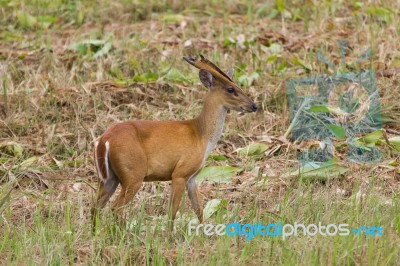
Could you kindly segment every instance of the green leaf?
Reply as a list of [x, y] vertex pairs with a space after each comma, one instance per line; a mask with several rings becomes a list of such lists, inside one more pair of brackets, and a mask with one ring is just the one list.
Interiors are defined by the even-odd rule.
[[368, 134], [361, 138], [359, 138], [360, 141], [367, 144], [373, 144], [375, 145], [381, 138], [383, 134], [382, 130], [377, 130], [373, 132]]
[[184, 16], [179, 14], [167, 14], [162, 17], [162, 21], [168, 23], [178, 23], [184, 20]]
[[47, 28], [52, 24], [56, 22], [57, 22], [58, 19], [56, 17], [52, 16], [47, 16], [47, 15], [45, 16], [37, 16], [37, 20], [40, 24], [46, 28]]
[[187, 82], [188, 80], [179, 70], [175, 68], [171, 68], [167, 73], [167, 74], [164, 75], [164, 79], [166, 80], [178, 82]]
[[103, 56], [109, 52], [111, 50], [112, 46], [111, 42], [106, 42], [93, 56], [93, 58], [95, 58]]
[[316, 106], [311, 106], [309, 110], [312, 112], [317, 113], [319, 112], [324, 113], [328, 113], [330, 112], [327, 106], [323, 105], [314, 105]]
[[133, 77], [133, 81], [138, 82], [149, 82], [156, 81], [158, 79], [158, 75], [155, 73], [149, 72], [142, 75], [137, 74]]
[[356, 1], [358, 2], [356, 2], [353, 4], [354, 8], [358, 9], [363, 7], [364, 3], [362, 2]]
[[210, 218], [213, 214], [217, 212], [219, 208], [221, 203], [222, 203], [221, 199], [213, 199], [207, 202], [203, 212], [204, 213], [203, 216], [204, 220], [206, 220]]
[[38, 160], [38, 158], [34, 156], [32, 157], [31, 157], [25, 160], [18, 165], [18, 167], [23, 168], [27, 168], [29, 167]]
[[297, 56], [293, 56], [292, 59], [294, 65], [296, 65], [300, 66], [309, 71], [312, 69], [310, 64], [305, 63], [305, 62], [298, 57]]
[[228, 166], [212, 166], [208, 167], [204, 167], [197, 176], [196, 179], [200, 182], [206, 180], [218, 182], [222, 183], [229, 182], [230, 178], [240, 171], [240, 169], [236, 167]]
[[16, 14], [18, 21], [19, 25], [25, 28], [32, 28], [36, 26], [37, 26], [38, 22], [36, 18], [28, 13], [23, 11], [17, 11]]
[[367, 144], [362, 142], [357, 138], [355, 138], [351, 140], [348, 144], [354, 147], [368, 151], [371, 151], [371, 147], [375, 146], [373, 145], [375, 144]]
[[260, 75], [258, 74], [260, 73], [254, 72], [250, 75], [247, 75], [245, 74], [239, 77], [238, 79], [239, 83], [243, 86], [251, 86], [254, 81], [258, 79], [259, 79]]
[[377, 6], [378, 7], [370, 7], [366, 9], [366, 13], [372, 15], [373, 15], [384, 20], [388, 20], [390, 16], [394, 15], [393, 14], [393, 11], [385, 7], [381, 7]]
[[350, 170], [346, 167], [342, 166], [338, 164], [334, 160], [322, 164], [317, 162], [309, 162], [299, 169], [289, 172], [280, 177], [287, 177], [298, 176], [301, 181], [311, 182], [314, 181], [324, 181], [329, 178], [332, 178], [340, 176]]
[[80, 54], [85, 55], [92, 55], [94, 59], [103, 56], [108, 53], [111, 49], [112, 47], [112, 43], [107, 41], [101, 40], [91, 39], [89, 40], [85, 40], [79, 43], [71, 44], [70, 49], [78, 51]]
[[223, 42], [224, 46], [231, 46], [236, 44], [236, 40], [231, 37], [226, 37], [228, 38], [225, 38]]
[[262, 155], [269, 147], [269, 145], [262, 143], [252, 143], [246, 147], [238, 149], [237, 152], [239, 156], [255, 156]]
[[340, 108], [327, 106], [323, 105], [314, 105], [309, 108], [310, 111], [316, 113], [330, 113], [336, 115], [344, 115], [347, 113], [343, 111]]
[[226, 161], [229, 159], [226, 156], [217, 154], [211, 154], [207, 157], [210, 159], [217, 161]]
[[394, 136], [396, 137], [389, 138], [389, 142], [396, 150], [400, 152], [400, 136]]
[[273, 54], [278, 54], [283, 52], [283, 48], [282, 45], [281, 45], [277, 43], [273, 43], [268, 47], [262, 47], [262, 50], [266, 52], [269, 52]]
[[345, 139], [346, 137], [346, 133], [344, 128], [340, 126], [334, 124], [331, 124], [327, 125], [327, 126], [332, 133], [338, 138], [341, 139]]
[[144, 74], [144, 76], [147, 80], [148, 81], [156, 81], [158, 78], [158, 74], [156, 73], [150, 72], [148, 72]]
[[267, 64], [269, 62], [275, 62], [278, 58], [278, 56], [276, 55], [272, 55], [270, 56], [266, 59]]
[[277, 9], [279, 12], [283, 12], [285, 9], [284, 0], [276, 0], [276, 5]]

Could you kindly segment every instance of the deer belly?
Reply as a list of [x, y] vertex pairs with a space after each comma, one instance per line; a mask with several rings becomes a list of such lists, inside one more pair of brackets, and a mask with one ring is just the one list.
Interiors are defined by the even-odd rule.
[[145, 182], [160, 181], [167, 181], [171, 180], [171, 176], [176, 164], [172, 163], [168, 161], [156, 160], [152, 160], [148, 162], [148, 171], [146, 176], [144, 179]]

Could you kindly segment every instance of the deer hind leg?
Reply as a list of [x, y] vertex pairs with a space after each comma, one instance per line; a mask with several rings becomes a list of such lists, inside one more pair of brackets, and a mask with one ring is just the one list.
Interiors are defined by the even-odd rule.
[[91, 210], [91, 214], [92, 220], [93, 229], [95, 229], [97, 216], [100, 210], [103, 209], [111, 197], [119, 183], [115, 183], [115, 188], [113, 188], [113, 190], [111, 194], [108, 192], [104, 183], [100, 181], [99, 184], [97, 194], [97, 198], [93, 204], [93, 206]]
[[108, 201], [115, 192], [116, 189], [119, 184], [119, 181], [113, 171], [109, 171], [110, 176], [109, 176], [105, 182], [100, 181], [99, 183], [96, 200], [94, 204], [94, 208], [99, 209], [103, 209], [107, 203]]
[[122, 185], [122, 188], [116, 200], [115, 201], [112, 206], [113, 211], [117, 213], [121, 212], [123, 207], [127, 204], [132, 200], [139, 190], [142, 184], [143, 180], [143, 177], [142, 179], [131, 183], [125, 186]]
[[[140, 147], [129, 147], [119, 146], [118, 152], [112, 153], [110, 157], [111, 164], [113, 169], [121, 184], [121, 190], [115, 201], [112, 205], [112, 209], [114, 213], [118, 216], [122, 215], [123, 207], [132, 200], [139, 190], [142, 184], [146, 174], [147, 168], [146, 158], [144, 153]], [[110, 152], [112, 152], [112, 145], [110, 148]]]
[[123, 213], [123, 207], [129, 203], [132, 200], [139, 190], [142, 184], [144, 177], [136, 179], [132, 176], [132, 182], [131, 182], [127, 184], [121, 183], [121, 190], [115, 201], [113, 203], [111, 208], [115, 218], [119, 226], [123, 226], [125, 222], [124, 220]]

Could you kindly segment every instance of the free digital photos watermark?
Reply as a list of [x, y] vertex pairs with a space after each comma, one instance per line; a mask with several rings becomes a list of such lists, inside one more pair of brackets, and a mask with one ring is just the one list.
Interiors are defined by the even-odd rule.
[[237, 222], [226, 224], [219, 224], [215, 225], [211, 224], [198, 224], [193, 220], [188, 223], [188, 234], [199, 236], [202, 234], [209, 236], [216, 235], [223, 236], [223, 235], [244, 237], [247, 240], [252, 240], [255, 236], [270, 237], [282, 237], [283, 240], [291, 236], [314, 236], [318, 235], [323, 236], [347, 236], [351, 234], [361, 236], [369, 236], [374, 237], [379, 236], [383, 236], [383, 229], [380, 225], [374, 226], [366, 226], [352, 227], [348, 224], [330, 224], [324, 225], [320, 222], [317, 224], [311, 224], [305, 225], [301, 223], [285, 224], [283, 222], [264, 224], [260, 222], [253, 224], [245, 223], [247, 224], [241, 224]]

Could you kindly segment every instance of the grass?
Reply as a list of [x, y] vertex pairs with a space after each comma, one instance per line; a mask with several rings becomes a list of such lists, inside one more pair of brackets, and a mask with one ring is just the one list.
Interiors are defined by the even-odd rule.
[[[59, 264], [204, 264], [365, 265], [398, 265], [400, 250], [399, 152], [382, 141], [375, 143], [382, 154], [382, 161], [371, 164], [346, 162], [346, 140], [334, 139], [334, 157], [348, 172], [315, 179], [283, 174], [298, 168], [298, 153], [319, 146], [317, 141], [291, 141], [283, 138], [291, 124], [285, 83], [288, 79], [322, 73], [330, 75], [336, 71], [316, 58], [320, 50], [342, 73], [369, 68], [376, 70], [384, 133], [389, 138], [400, 135], [399, 112], [399, 80], [400, 58], [398, 54], [400, 6], [394, 1], [386, 1], [384, 5], [351, 1], [346, 3], [289, 1], [264, 2], [250, 1], [202, 1], [187, 5], [181, 1], [18, 1], [0, 0], [0, 174], [0, 263], [6, 265]], [[248, 242], [243, 237], [188, 235], [188, 222], [195, 217], [186, 196], [182, 204], [173, 234], [166, 229], [166, 217], [170, 183], [146, 183], [124, 213], [127, 225], [118, 225], [107, 208], [99, 217], [101, 222], [93, 236], [89, 212], [97, 182], [92, 155], [94, 139], [102, 134], [111, 124], [128, 119], [150, 119], [157, 120], [190, 119], [200, 112], [205, 90], [198, 82], [197, 72], [181, 60], [182, 55], [194, 55], [200, 52], [225, 69], [235, 66], [235, 80], [257, 101], [261, 110], [255, 114], [242, 116], [232, 111], [228, 116], [223, 137], [213, 153], [225, 156], [208, 158], [207, 166], [228, 165], [240, 168], [240, 172], [222, 183], [202, 181], [200, 188], [206, 203], [213, 199], [221, 200], [206, 223], [273, 223], [334, 224], [347, 223], [351, 227], [379, 225], [385, 229], [382, 237], [360, 236], [292, 236], [285, 240], [279, 237], [256, 237]], [[267, 149], [246, 155], [237, 154], [236, 149], [262, 142]], [[342, 64], [338, 42], [341, 38], [347, 40], [351, 48]], [[356, 61], [370, 46], [373, 52], [370, 60]]]

